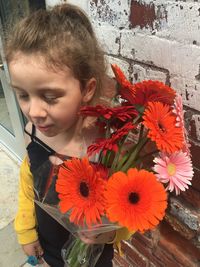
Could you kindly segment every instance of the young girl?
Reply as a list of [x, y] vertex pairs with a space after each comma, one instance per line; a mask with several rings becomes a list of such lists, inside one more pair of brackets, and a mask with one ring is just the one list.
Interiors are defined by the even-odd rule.
[[[13, 31], [7, 39], [6, 54], [10, 74], [11, 84], [16, 94], [21, 110], [28, 120], [25, 130], [25, 138], [28, 154], [22, 164], [20, 174], [19, 208], [15, 221], [15, 228], [18, 235], [18, 239], [24, 251], [28, 256], [32, 255], [43, 258], [44, 266], [63, 267], [64, 263], [61, 256], [61, 249], [69, 237], [69, 233], [58, 223], [36, 204], [34, 204], [34, 189], [43, 197], [51, 177], [56, 175], [60, 163], [69, 157], [83, 157], [87, 147], [97, 138], [98, 132], [93, 128], [86, 128], [88, 121], [79, 116], [80, 106], [97, 103], [102, 94], [103, 84], [105, 84], [105, 67], [103, 54], [97, 42], [91, 25], [86, 15], [78, 7], [66, 4], [54, 7], [52, 10], [41, 10], [31, 14], [16, 25]], [[127, 237], [127, 232], [123, 230], [100, 235], [96, 238], [84, 237], [85, 242], [94, 243], [106, 243], [104, 250], [95, 267], [112, 267], [113, 245], [111, 244]], [[58, 199], [55, 191], [52, 198], [52, 203], [57, 203]]]

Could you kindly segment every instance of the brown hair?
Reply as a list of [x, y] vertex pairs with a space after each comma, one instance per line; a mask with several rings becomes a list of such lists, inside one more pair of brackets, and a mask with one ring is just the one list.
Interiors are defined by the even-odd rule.
[[93, 77], [97, 79], [97, 93], [99, 96], [101, 89], [102, 81], [106, 71], [103, 52], [99, 46], [90, 22], [86, 14], [76, 6], [69, 4], [56, 5], [52, 10], [39, 10], [24, 18], [19, 22], [16, 25], [7, 37], [6, 46], [6, 58], [8, 63], [15, 59], [16, 53], [20, 52], [28, 54], [35, 53], [44, 57], [46, 63], [49, 67], [63, 69], [65, 65], [72, 70], [74, 75], [80, 82], [83, 88], [88, 80]]

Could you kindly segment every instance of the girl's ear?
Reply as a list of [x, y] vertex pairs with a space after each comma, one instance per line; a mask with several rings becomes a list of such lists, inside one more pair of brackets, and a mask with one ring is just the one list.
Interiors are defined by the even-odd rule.
[[82, 98], [83, 103], [87, 103], [91, 101], [95, 93], [96, 89], [96, 85], [97, 83], [95, 78], [91, 78], [86, 84], [86, 85], [83, 91], [83, 100]]

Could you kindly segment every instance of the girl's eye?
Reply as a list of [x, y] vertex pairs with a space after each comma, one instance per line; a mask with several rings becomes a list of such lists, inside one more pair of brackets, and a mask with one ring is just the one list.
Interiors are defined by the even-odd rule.
[[24, 100], [28, 100], [29, 96], [26, 94], [18, 94], [18, 98]]
[[48, 103], [52, 104], [56, 103], [57, 97], [55, 96], [43, 96], [44, 100]]

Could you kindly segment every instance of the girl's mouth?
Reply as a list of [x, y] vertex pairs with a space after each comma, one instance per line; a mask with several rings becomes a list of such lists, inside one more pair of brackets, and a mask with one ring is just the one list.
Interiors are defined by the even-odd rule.
[[50, 125], [46, 126], [37, 126], [37, 127], [40, 131], [44, 132], [48, 131], [51, 127], [53, 125]]

